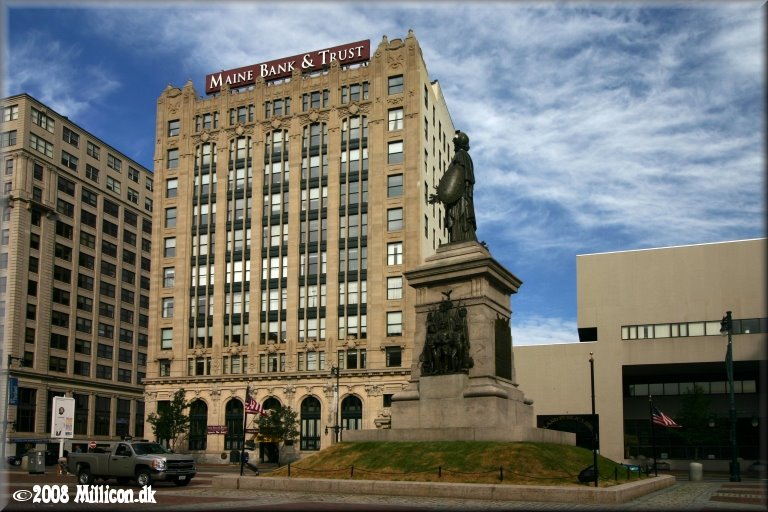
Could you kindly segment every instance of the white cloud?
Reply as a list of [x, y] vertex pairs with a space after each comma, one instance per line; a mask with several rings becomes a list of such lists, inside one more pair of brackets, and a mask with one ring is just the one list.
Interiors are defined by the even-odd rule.
[[577, 327], [576, 322], [554, 317], [545, 317], [534, 315], [517, 322], [515, 317], [513, 318], [512, 325], [513, 346], [521, 346], [551, 344], [570, 343], [579, 342]]
[[77, 44], [67, 44], [47, 38], [42, 32], [29, 31], [22, 40], [6, 49], [3, 96], [33, 91], [36, 98], [63, 115], [75, 118], [82, 116], [91, 108], [119, 88], [119, 83], [106, 72], [96, 63], [83, 64], [80, 59], [82, 50]]

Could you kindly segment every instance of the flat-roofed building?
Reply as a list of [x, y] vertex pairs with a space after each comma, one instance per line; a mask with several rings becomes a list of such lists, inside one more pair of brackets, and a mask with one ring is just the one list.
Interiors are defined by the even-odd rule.
[[6, 427], [3, 445], [9, 455], [51, 442], [51, 405], [54, 397], [66, 395], [75, 399], [74, 435], [78, 440], [107, 440], [144, 433], [144, 398], [142, 381], [146, 372], [148, 340], [153, 178], [151, 172], [123, 153], [25, 93], [2, 99], [2, 219], [0, 247], [0, 275], [2, 338], [3, 396], [9, 396], [5, 386], [13, 382], [12, 404], [2, 408]]
[[[147, 412], [154, 412], [183, 387], [190, 405], [191, 429], [178, 447], [218, 461], [242, 447], [244, 398], [248, 384], [254, 397], [266, 407], [289, 406], [300, 415], [299, 451], [310, 452], [332, 443], [337, 425], [346, 429], [375, 428], [377, 419], [387, 419], [391, 395], [403, 388], [410, 376], [414, 325], [414, 291], [407, 286], [402, 273], [422, 263], [446, 238], [442, 207], [428, 202], [452, 155], [454, 128], [438, 82], [430, 80], [418, 41], [411, 32], [403, 39], [383, 39], [367, 57], [368, 41], [219, 74], [206, 78], [210, 96], [200, 97], [191, 82], [180, 88], [170, 86], [158, 97], [155, 166], [155, 230], [153, 234], [153, 278]], [[303, 71], [301, 62], [326, 60], [325, 67]]]
[[[596, 412], [599, 422], [599, 446], [601, 454], [616, 460], [652, 457], [655, 443], [658, 457], [671, 460], [672, 465], [684, 470], [691, 459], [705, 460], [708, 468], [727, 470], [730, 458], [728, 381], [725, 362], [728, 338], [721, 335], [721, 322], [727, 311], [732, 311], [733, 373], [739, 456], [747, 460], [765, 457], [767, 308], [766, 303], [766, 238], [577, 256], [578, 324], [581, 343], [514, 347], [518, 383], [534, 401], [538, 426], [576, 431], [578, 443], [591, 449], [591, 415], [590, 352], [594, 358]], [[708, 404], [706, 423], [712, 423], [711, 434], [697, 442], [687, 439], [681, 429], [656, 427], [651, 435], [649, 395], [660, 410], [690, 430], [704, 426], [685, 424], [683, 401], [698, 386]]]

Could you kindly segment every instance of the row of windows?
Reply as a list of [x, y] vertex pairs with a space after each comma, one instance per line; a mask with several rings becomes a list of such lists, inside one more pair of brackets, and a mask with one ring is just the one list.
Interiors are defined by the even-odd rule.
[[[75, 405], [75, 414], [73, 428], [75, 435], [80, 436], [96, 435], [101, 436], [115, 435], [122, 438], [130, 434], [140, 437], [144, 437], [144, 416], [145, 406], [143, 401], [135, 401], [133, 415], [131, 413], [131, 400], [97, 395], [93, 397], [86, 394], [74, 393]], [[17, 432], [36, 432], [37, 414], [41, 414], [47, 421], [46, 431], [51, 432], [52, 403], [55, 396], [64, 396], [63, 392], [47, 391], [47, 408], [38, 407], [37, 398], [38, 392], [35, 388], [18, 387], [18, 403], [15, 427]]]
[[[327, 370], [326, 357], [325, 351], [314, 351], [298, 352], [296, 358], [298, 371], [322, 371]], [[337, 354], [338, 369], [365, 369], [367, 365], [366, 349], [351, 349], [349, 350], [339, 350]], [[286, 355], [283, 351], [266, 354], [260, 354], [258, 370], [261, 373], [281, 373], [286, 371]], [[231, 355], [222, 357], [223, 374], [236, 374], [248, 372], [248, 356], [242, 355]], [[212, 363], [212, 357], [194, 357], [187, 360], [187, 376], [211, 375]], [[385, 347], [385, 367], [400, 367], [402, 363], [401, 347]], [[158, 361], [159, 377], [170, 377], [172, 367], [170, 359], [161, 359]]]
[[[671, 338], [676, 337], [707, 336], [721, 336], [721, 320], [716, 321], [706, 321], [639, 325], [621, 326], [622, 340]], [[768, 332], [768, 318], [755, 318], [751, 319], [733, 319], [732, 334], [751, 334]]]
[[[342, 104], [369, 100], [369, 82], [342, 85], [340, 92]], [[302, 93], [302, 107], [303, 111], [320, 108], [328, 108], [330, 99], [330, 93], [328, 89]], [[285, 97], [264, 101], [264, 119], [291, 114], [291, 97]], [[230, 124], [253, 122], [255, 118], [255, 108], [253, 104], [230, 108], [229, 117]], [[219, 128], [219, 112], [198, 114], [195, 118], [195, 132]], [[395, 94], [402, 93], [404, 89], [404, 79], [402, 74], [388, 78], [388, 94]], [[180, 119], [168, 120], [167, 133], [169, 137], [180, 136]], [[401, 113], [390, 115], [390, 129], [400, 129], [392, 127], [394, 122], [402, 123], [402, 109], [393, 109]]]
[[[625, 390], [626, 396], [641, 396], [641, 397], [666, 395], [671, 396], [681, 395], [693, 393], [695, 388], [699, 388], [706, 394], [724, 394], [729, 392], [726, 381], [699, 381], [695, 382], [673, 382], [642, 384], [629, 384]], [[755, 380], [734, 380], [734, 393], [757, 393], [757, 384]]]
[[[34, 124], [51, 133], [55, 133], [55, 121], [53, 117], [34, 107], [31, 107], [31, 119]], [[36, 134], [30, 134], [29, 141], [30, 148], [48, 157], [53, 159], [53, 144]], [[80, 148], [80, 134], [65, 126], [62, 130], [62, 141], [75, 148]], [[73, 171], [77, 172], [79, 164], [79, 158], [65, 150], [61, 150], [61, 164]], [[107, 159], [107, 166], [119, 174], [122, 170], [123, 163], [120, 158], [108, 152]], [[19, 110], [17, 105], [3, 107], [3, 118], [6, 122], [18, 119]], [[100, 160], [101, 152], [101, 147], [91, 141], [86, 141], [86, 154], [96, 160]], [[16, 131], [10, 131], [2, 134], [0, 141], [2, 147], [16, 145]], [[99, 182], [99, 170], [89, 164], [86, 164], [86, 178]], [[134, 167], [129, 165], [128, 178], [138, 184], [140, 180], [140, 171]], [[108, 176], [108, 188], [119, 193], [119, 182]], [[145, 186], [148, 190], [152, 191], [152, 180], [148, 175], [145, 179]], [[133, 191], [133, 195], [129, 194], [129, 200], [139, 192]]]

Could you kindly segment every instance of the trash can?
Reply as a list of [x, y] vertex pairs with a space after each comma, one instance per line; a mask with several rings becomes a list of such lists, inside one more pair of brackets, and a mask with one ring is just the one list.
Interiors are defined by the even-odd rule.
[[689, 465], [689, 481], [703, 481], [703, 466], [701, 463], [691, 462]]
[[28, 470], [29, 474], [45, 474], [45, 452], [38, 450], [32, 450], [28, 452]]

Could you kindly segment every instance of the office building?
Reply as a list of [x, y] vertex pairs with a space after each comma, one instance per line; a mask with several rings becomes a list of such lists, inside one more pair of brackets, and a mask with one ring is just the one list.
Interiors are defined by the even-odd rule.
[[[207, 460], [234, 459], [243, 442], [243, 411], [246, 389], [266, 407], [289, 406], [299, 414], [301, 435], [296, 448], [305, 453], [327, 446], [347, 429], [373, 428], [388, 415], [390, 397], [409, 380], [413, 345], [414, 293], [403, 279], [403, 272], [420, 264], [446, 240], [442, 207], [427, 202], [452, 156], [453, 125], [438, 82], [430, 79], [417, 39], [410, 32], [405, 39], [383, 39], [374, 50], [364, 41], [206, 76], [206, 96], [201, 97], [190, 82], [180, 88], [168, 86], [158, 98], [156, 133], [153, 253], [149, 361], [147, 372], [147, 413], [156, 412], [182, 387], [190, 404], [191, 429], [179, 447]], [[248, 422], [246, 435], [253, 440], [253, 424]]]
[[3, 391], [11, 404], [4, 408], [4, 448], [8, 454], [25, 453], [28, 448], [43, 449], [51, 440], [51, 405], [54, 397], [67, 396], [75, 399], [74, 434], [76, 439], [111, 440], [127, 435], [144, 435], [143, 381], [147, 364], [150, 288], [153, 177], [149, 171], [123, 153], [25, 93], [2, 99], [1, 159], [3, 191], [0, 251], [0, 272]]
[[[728, 337], [721, 335], [721, 323], [727, 311], [732, 311], [733, 374], [738, 456], [747, 461], [765, 457], [767, 309], [766, 304], [766, 239], [727, 242], [577, 256], [578, 322], [580, 343], [515, 347], [515, 356], [518, 382], [533, 400], [538, 426], [577, 432], [577, 443], [590, 449], [592, 443], [590, 357], [594, 358], [596, 409], [601, 454], [617, 461], [653, 458], [654, 445], [659, 459], [668, 459], [673, 468], [685, 469], [691, 460], [703, 461], [706, 469], [727, 471], [731, 456], [728, 378], [726, 360]], [[654, 405], [684, 428], [651, 427], [649, 395]], [[706, 418], [694, 418], [684, 404], [696, 387], [702, 392]], [[697, 439], [689, 433], [698, 429]]]

